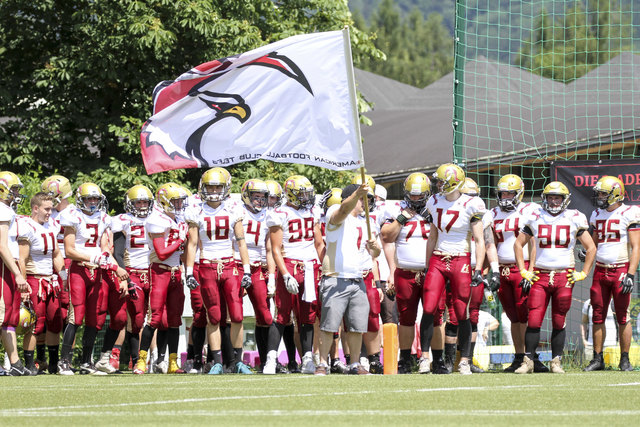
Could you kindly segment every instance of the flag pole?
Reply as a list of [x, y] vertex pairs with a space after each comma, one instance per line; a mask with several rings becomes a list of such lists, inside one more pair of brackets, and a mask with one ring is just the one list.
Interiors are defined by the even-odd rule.
[[[357, 105], [357, 99], [355, 79], [349, 31], [349, 26], [345, 25], [342, 31], [343, 35], [346, 68], [350, 98], [355, 129], [356, 139], [358, 141], [359, 155], [361, 164], [360, 171], [362, 184], [366, 183], [365, 177], [364, 156], [359, 116]], [[369, 211], [368, 197], [365, 195], [363, 198], [363, 205], [365, 214], [367, 229], [368, 240], [372, 239]]]

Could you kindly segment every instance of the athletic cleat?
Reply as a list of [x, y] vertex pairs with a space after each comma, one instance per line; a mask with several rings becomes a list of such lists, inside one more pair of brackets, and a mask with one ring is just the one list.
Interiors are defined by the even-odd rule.
[[398, 374], [411, 374], [412, 372], [411, 365], [410, 361], [402, 359], [398, 361]]
[[64, 360], [66, 359], [61, 359], [58, 363], [58, 374], [68, 376], [73, 376], [74, 374], [75, 373], [71, 370], [71, 366], [69, 362], [70, 361]]
[[178, 366], [177, 359], [177, 353], [172, 353], [170, 354], [169, 355], [169, 360], [166, 374], [183, 374], [186, 372]]
[[454, 369], [454, 358], [450, 356], [446, 355], [445, 355], [443, 363], [444, 367], [448, 370], [448, 373], [452, 373]]
[[208, 373], [210, 375], [219, 375], [223, 374], [224, 370], [224, 369], [222, 365], [223, 364], [217, 363], [213, 365]]
[[471, 375], [472, 373], [469, 361], [467, 360], [461, 360], [459, 364], [458, 365], [458, 370], [461, 375]]
[[445, 365], [444, 361], [441, 359], [433, 362], [432, 370], [432, 374], [440, 375], [447, 374], [451, 374], [451, 372]]
[[116, 348], [113, 348], [111, 352], [109, 360], [110, 365], [115, 369], [113, 370], [118, 370], [120, 367], [120, 360], [119, 362], [120, 356], [120, 349]]
[[35, 364], [37, 367], [38, 375], [46, 374], [48, 370], [49, 366], [47, 362], [46, 361], [36, 360], [35, 359]]
[[254, 373], [247, 365], [242, 362], [237, 362], [235, 366], [237, 375], [238, 374], [253, 375]]
[[194, 361], [192, 366], [188, 371], [186, 368], [182, 368], [188, 373], [191, 374], [201, 374], [203, 371], [203, 366], [201, 361]]
[[371, 362], [370, 363], [369, 372], [372, 374], [383, 374], [384, 372], [383, 365], [380, 361], [376, 360], [375, 360]]
[[515, 374], [526, 374], [533, 373], [534, 371], [534, 361], [530, 359], [526, 356], [524, 356], [521, 366], [514, 371]]
[[277, 372], [280, 373], [288, 373], [297, 374], [301, 373], [300, 367], [299, 367], [298, 363], [294, 360], [295, 361], [290, 361], [287, 365], [287, 369], [286, 367], [287, 372]]
[[349, 364], [349, 369], [348, 374], [351, 375], [370, 375], [370, 372], [366, 370], [362, 364], [356, 362], [350, 365]]
[[620, 360], [619, 365], [619, 369], [622, 371], [633, 371], [634, 367], [630, 364], [628, 353], [626, 354], [622, 354]]
[[0, 376], [9, 376], [9, 373], [6, 371], [4, 369], [1, 365], [0, 368]]
[[477, 374], [483, 373], [485, 372], [484, 369], [481, 368], [472, 363], [471, 365], [470, 363], [470, 368], [472, 373]]
[[31, 372], [26, 368], [24, 366], [20, 360], [13, 364], [10, 364], [10, 368], [8, 372], [10, 376], [27, 376], [31, 375]]
[[276, 374], [277, 362], [277, 352], [274, 350], [272, 350], [267, 353], [266, 360], [262, 370], [262, 374], [269, 375], [274, 375]]
[[368, 371], [369, 371], [370, 363], [367, 357], [361, 357], [360, 360], [360, 364]]
[[34, 363], [30, 365], [28, 365], [25, 369], [25, 375], [28, 376], [35, 376], [39, 374], [39, 371], [35, 363]]
[[316, 376], [324, 376], [328, 375], [329, 371], [327, 364], [323, 363], [321, 363], [316, 366], [314, 374]]
[[312, 356], [307, 354], [307, 355], [303, 356], [303, 357], [300, 370], [302, 374], [315, 374], [315, 364], [314, 364]]
[[534, 360], [534, 373], [545, 373], [549, 372], [549, 368], [542, 363], [538, 358], [537, 354]]
[[168, 363], [166, 360], [162, 360], [154, 365], [153, 369], [153, 373], [158, 374], [166, 374], [168, 371]]
[[428, 374], [430, 371], [430, 367], [431, 363], [429, 359], [426, 357], [422, 356], [419, 361], [418, 366], [418, 372], [421, 374]]
[[335, 374], [347, 374], [348, 370], [347, 366], [339, 359], [334, 359], [334, 360], [331, 365], [330, 372], [330, 373]]
[[83, 375], [87, 375], [102, 376], [107, 375], [107, 373], [97, 370], [95, 366], [92, 363], [86, 362], [80, 365], [80, 374]]
[[99, 361], [96, 363], [95, 368], [100, 371], [104, 372], [108, 374], [112, 374], [116, 372], [117, 370], [111, 365], [110, 360], [111, 356], [110, 352], [104, 352], [103, 354], [102, 352]]
[[557, 356], [551, 360], [550, 365], [550, 370], [552, 373], [563, 374], [566, 372], [563, 370], [560, 356]]
[[192, 359], [187, 359], [183, 365], [182, 368], [186, 373], [191, 374], [191, 373], [195, 374], [198, 372], [191, 372], [193, 368], [194, 362], [194, 360]]
[[139, 358], [133, 370], [133, 373], [139, 375], [145, 374], [147, 371], [147, 367], [146, 360], [142, 358]]
[[523, 361], [524, 360], [520, 357], [515, 357], [511, 365], [504, 369], [503, 372], [510, 373], [514, 373], [516, 369], [520, 367]]
[[[583, 370], [583, 371], [587, 372], [596, 371], [600, 371], [605, 369], [605, 365], [601, 355], [596, 355], [590, 362]], [[620, 362], [622, 365], [622, 358]]]

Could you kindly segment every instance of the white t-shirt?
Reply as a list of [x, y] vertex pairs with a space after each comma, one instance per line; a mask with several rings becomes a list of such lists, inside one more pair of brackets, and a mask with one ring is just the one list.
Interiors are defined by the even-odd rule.
[[[611, 301], [605, 321], [606, 338], [605, 338], [604, 347], [617, 346], [617, 334], [616, 323], [613, 312], [613, 305]], [[582, 308], [582, 314], [588, 316], [588, 330], [587, 341], [589, 345], [593, 345], [593, 325], [592, 321], [593, 309], [590, 302], [590, 299], [587, 299]]]
[[[535, 203], [520, 203], [515, 211], [504, 211], [498, 207], [491, 209], [490, 214], [491, 225], [493, 229], [496, 247], [500, 264], [515, 264], [515, 259], [514, 244], [526, 219], [534, 212], [540, 209], [539, 205]], [[523, 249], [524, 255], [524, 260], [529, 260], [529, 249], [527, 244]]]
[[[476, 349], [486, 347], [487, 343], [484, 339], [483, 335], [484, 333], [494, 321], [498, 321], [488, 312], [483, 310], [479, 310], [478, 317], [477, 332], [476, 345]], [[492, 332], [488, 331], [488, 335]]]
[[314, 232], [315, 226], [319, 221], [319, 213], [315, 207], [310, 210], [303, 209], [299, 210], [288, 205], [284, 205], [267, 212], [266, 222], [267, 228], [276, 227], [282, 228], [282, 244], [284, 251], [283, 256], [287, 258], [304, 261], [318, 260], [318, 256], [314, 242]]
[[140, 218], [129, 213], [123, 213], [112, 218], [112, 229], [113, 233], [121, 232], [124, 234], [126, 242], [125, 244], [124, 261], [125, 266], [134, 269], [146, 269], [149, 265], [149, 259], [150, 249], [145, 227], [146, 218]]
[[470, 253], [471, 231], [471, 219], [474, 217], [482, 218], [486, 211], [484, 201], [478, 197], [472, 197], [462, 193], [459, 198], [454, 201], [448, 201], [444, 195], [436, 194], [429, 198], [427, 202], [426, 208], [432, 217], [433, 224], [438, 228], [438, 240], [434, 249], [444, 253], [456, 254], [463, 253]]
[[29, 244], [30, 248], [29, 256], [26, 261], [26, 270], [27, 274], [49, 275], [53, 274], [53, 260], [52, 255], [56, 245], [56, 236], [59, 229], [49, 222], [42, 225], [29, 217], [25, 217], [21, 222], [21, 231], [18, 237], [18, 241], [25, 241]]
[[597, 248], [596, 261], [605, 264], [619, 264], [628, 262], [631, 249], [629, 245], [628, 235], [629, 233], [628, 227], [632, 225], [640, 225], [640, 207], [621, 204], [621, 206], [610, 212], [605, 209], [597, 209], [591, 214], [590, 223], [597, 235], [599, 240]]
[[[427, 239], [428, 241], [430, 230], [430, 225], [426, 218], [422, 217], [420, 214], [416, 214], [403, 225], [395, 241], [395, 262], [397, 267], [405, 269], [418, 270], [422, 270], [425, 266]], [[397, 217], [403, 210], [407, 208], [407, 204], [404, 200], [395, 204], [387, 206], [385, 217], [387, 221], [391, 221]]]

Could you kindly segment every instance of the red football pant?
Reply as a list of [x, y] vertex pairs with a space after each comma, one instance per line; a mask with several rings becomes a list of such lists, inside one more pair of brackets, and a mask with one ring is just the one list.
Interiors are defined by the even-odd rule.
[[[307, 302], [302, 300], [304, 288], [304, 265], [298, 261], [284, 258], [285, 265], [289, 273], [299, 283], [299, 292], [295, 295], [288, 292], [285, 286], [282, 275], [277, 275], [276, 290], [276, 301], [277, 315], [276, 322], [280, 324], [287, 325], [291, 323], [291, 311], [293, 310], [295, 316], [299, 324], [314, 324], [316, 319], [317, 301], [311, 302]], [[313, 275], [317, 296], [320, 270], [320, 266], [314, 259]]]
[[19, 322], [21, 298], [16, 286], [13, 275], [9, 269], [0, 261], [1, 276], [2, 284], [0, 291], [0, 319], [2, 327], [16, 327]]
[[373, 279], [373, 273], [369, 272], [364, 278], [364, 282], [366, 287], [369, 304], [370, 307], [368, 321], [368, 332], [378, 332], [380, 325], [379, 319], [380, 313], [380, 295], [376, 286]]
[[[509, 266], [500, 266], [500, 287], [497, 293], [504, 311], [509, 319], [513, 323], [526, 323], [528, 318], [527, 296], [522, 293], [522, 289], [519, 285], [522, 280], [522, 277], [518, 268], [516, 265]], [[529, 268], [529, 262], [525, 260], [525, 268]]]
[[170, 328], [180, 327], [182, 321], [182, 315], [185, 296], [184, 295], [180, 270], [170, 271], [160, 266], [164, 264], [152, 263], [150, 268], [151, 272], [151, 278], [149, 303], [151, 310], [151, 318], [149, 325], [156, 329], [163, 327], [163, 314], [166, 314], [166, 326]]
[[433, 254], [431, 258], [423, 289], [423, 305], [424, 313], [433, 315], [437, 314], [441, 296], [445, 289], [446, 282], [448, 279], [452, 296], [452, 303], [456, 318], [458, 322], [465, 321], [468, 317], [468, 308], [471, 292], [470, 281], [471, 283], [470, 260], [469, 254], [462, 256], [446, 256]]
[[216, 325], [220, 323], [222, 318], [221, 305], [226, 302], [229, 316], [232, 323], [241, 323], [243, 319], [242, 302], [242, 289], [240, 285], [238, 271], [236, 262], [233, 260], [223, 264], [222, 271], [218, 270], [218, 264], [201, 263], [199, 267], [200, 285], [200, 291], [203, 303], [207, 311], [208, 320], [212, 324]]
[[408, 270], [400, 268], [396, 268], [394, 272], [394, 283], [396, 294], [396, 300], [400, 325], [405, 326], [414, 326], [416, 321], [418, 305], [423, 294], [424, 275], [422, 271], [418, 271]]
[[34, 310], [36, 314], [36, 322], [34, 330], [34, 335], [39, 335], [45, 332], [45, 324], [46, 330], [56, 334], [62, 332], [63, 323], [62, 312], [61, 312], [59, 299], [54, 296], [53, 292], [49, 290], [46, 282], [42, 279], [37, 278], [31, 275], [27, 275], [27, 281], [31, 289], [30, 299]]
[[106, 317], [106, 303], [105, 298], [106, 286], [103, 287], [102, 272], [100, 268], [90, 269], [80, 265], [75, 261], [71, 262], [68, 279], [69, 280], [71, 307], [70, 306], [71, 315], [69, 321], [80, 327], [85, 320], [86, 326], [101, 329]]
[[611, 299], [613, 296], [616, 317], [617, 321], [621, 326], [628, 322], [628, 309], [630, 304], [631, 294], [623, 294], [620, 286], [621, 282], [628, 270], [628, 263], [616, 268], [608, 268], [597, 266], [595, 267], [592, 285], [590, 291], [591, 304], [593, 308], [593, 315], [592, 319], [594, 324], [602, 324], [606, 319]]
[[[68, 281], [66, 290], [62, 280], [59, 278], [61, 289], [59, 297], [60, 305], [64, 322], [66, 323], [67, 319], [70, 302], [69, 282]], [[67, 272], [69, 275], [70, 266], [72, 261], [65, 257], [64, 262], [65, 269]]]
[[536, 329], [541, 327], [550, 299], [552, 306], [552, 325], [553, 329], [564, 329], [566, 316], [571, 306], [572, 294], [573, 286], [568, 282], [566, 269], [552, 272], [538, 272], [539, 280], [532, 285], [527, 301], [529, 313], [528, 316], [528, 327]]
[[110, 318], [109, 328], [116, 331], [120, 331], [126, 326], [127, 320], [127, 298], [119, 289], [119, 280], [114, 272], [110, 271], [102, 273], [106, 284], [107, 300], [107, 308]]
[[267, 295], [267, 283], [265, 279], [268, 275], [267, 270], [261, 266], [251, 266], [252, 282], [252, 286], [247, 289], [247, 294], [253, 306], [256, 319], [256, 324], [259, 326], [270, 326], [273, 322], [273, 318], [269, 309], [269, 299]]
[[132, 300], [131, 298], [127, 298], [127, 310], [130, 320], [131, 333], [138, 334], [143, 327], [146, 314], [149, 306], [150, 288], [150, 281], [149, 283], [150, 274], [148, 270], [143, 273], [136, 270], [135, 272], [128, 268], [129, 278], [137, 286], [137, 300]]
[[[201, 292], [201, 288], [200, 286], [190, 291], [190, 300], [192, 311], [193, 318], [192, 319], [192, 327], [201, 328], [205, 328], [208, 322], [207, 317], [207, 313], [206, 309], [202, 300]], [[195, 279], [201, 284], [201, 279], [199, 273], [199, 264], [195, 262], [193, 273]]]

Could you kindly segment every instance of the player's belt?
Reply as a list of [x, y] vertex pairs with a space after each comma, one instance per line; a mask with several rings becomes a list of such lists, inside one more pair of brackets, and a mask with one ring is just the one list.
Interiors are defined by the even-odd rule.
[[134, 274], [139, 275], [141, 282], [145, 284], [148, 284], [149, 276], [149, 270], [147, 269], [140, 269], [128, 268], [126, 269], [129, 274]]
[[318, 263], [317, 262], [316, 260], [305, 261], [301, 260], [297, 260], [289, 258], [285, 259], [290, 262], [293, 266], [293, 275], [296, 276], [298, 267], [302, 268], [303, 272], [304, 270], [304, 266], [306, 262], [312, 262], [314, 265]]
[[614, 269], [626, 267], [627, 265], [626, 263], [618, 264], [605, 264], [598, 262], [596, 262], [596, 266], [601, 268], [610, 269]]
[[[200, 260], [200, 264], [207, 265], [216, 264], [217, 266], [217, 275], [221, 275], [223, 271], [225, 265], [235, 261], [236, 260], [232, 257], [225, 257], [227, 258], [215, 259], [211, 260], [203, 259]], [[234, 270], [234, 274], [236, 274], [235, 269]]]
[[434, 249], [433, 254], [435, 255], [445, 257], [457, 257], [468, 256], [471, 254], [468, 252], [454, 253], [450, 253], [439, 251], [435, 251]]
[[159, 263], [155, 263], [155, 265], [164, 270], [174, 273], [180, 269], [180, 266], [170, 266], [165, 264]]
[[414, 279], [416, 283], [420, 283], [423, 278], [424, 278], [425, 274], [425, 269], [409, 269], [397, 267], [396, 270], [400, 270], [402, 272], [406, 272], [410, 274], [414, 274], [415, 278]]
[[37, 296], [40, 298], [45, 298], [49, 294], [53, 292], [51, 287], [53, 282], [53, 277], [54, 276], [50, 275], [30, 274], [26, 277], [31, 277], [38, 280], [38, 289]]
[[560, 269], [556, 270], [548, 269], [536, 269], [534, 270], [540, 273], [551, 274], [556, 274], [567, 273], [568, 271], [568, 269]]
[[371, 269], [367, 269], [362, 271], [362, 277], [365, 278], [373, 271]]

